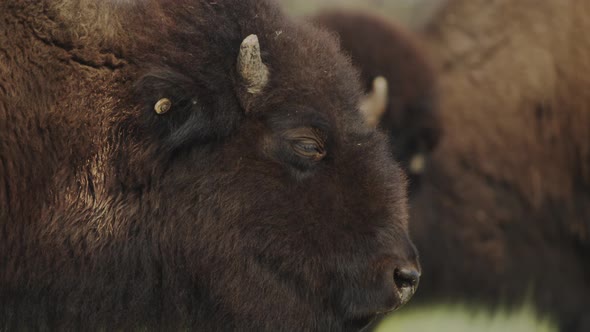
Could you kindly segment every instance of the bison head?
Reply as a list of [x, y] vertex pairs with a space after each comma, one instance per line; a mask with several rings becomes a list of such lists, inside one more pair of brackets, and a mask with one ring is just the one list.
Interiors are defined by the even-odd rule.
[[408, 301], [417, 286], [420, 269], [407, 229], [406, 184], [400, 168], [391, 159], [384, 135], [366, 125], [357, 106], [361, 95], [358, 75], [331, 36], [312, 27], [289, 21], [267, 1], [235, 1], [161, 1], [166, 5], [142, 4], [118, 22], [131, 38], [121, 56], [125, 58], [122, 67], [109, 71], [80, 70], [68, 79], [80, 80], [86, 75], [99, 85], [110, 84], [96, 96], [94, 86], [82, 87], [85, 102], [96, 100], [94, 108], [78, 109], [81, 115], [100, 112], [95, 147], [82, 167], [71, 167], [76, 173], [66, 195], [54, 189], [57, 200], [45, 207], [40, 218], [24, 236], [39, 239], [28, 242], [45, 258], [31, 257], [29, 273], [20, 269], [13, 304], [15, 313], [33, 303], [46, 305], [48, 321], [58, 327], [190, 327], [202, 330], [352, 330], [361, 328], [377, 315], [393, 310]]

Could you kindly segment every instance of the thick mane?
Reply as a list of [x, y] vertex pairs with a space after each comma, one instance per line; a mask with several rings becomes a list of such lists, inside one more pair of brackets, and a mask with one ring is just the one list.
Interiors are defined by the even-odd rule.
[[[285, 17], [277, 7], [265, 1], [102, 1], [52, 1], [4, 3], [0, 9], [6, 19], [2, 30], [13, 35], [0, 35], [7, 48], [32, 50], [28, 55], [7, 60], [0, 68], [4, 82], [0, 81], [9, 98], [12, 91], [25, 112], [10, 115], [4, 108], [0, 124], [20, 129], [29, 121], [49, 130], [51, 139], [38, 142], [39, 134], [18, 135], [7, 129], [1, 134], [5, 141], [19, 140], [16, 145], [3, 147], [3, 155], [15, 154], [17, 149], [44, 152], [20, 166], [6, 160], [5, 175], [32, 169], [23, 165], [30, 162], [44, 169], [44, 179], [53, 179], [59, 167], [58, 159], [81, 164], [76, 168], [85, 173], [87, 169], [93, 169], [97, 153], [107, 154], [114, 146], [104, 146], [104, 141], [115, 145], [129, 133], [135, 133], [142, 128], [127, 127], [138, 114], [116, 111], [117, 105], [138, 101], [127, 93], [132, 84], [148, 110], [153, 107], [154, 95], [148, 95], [151, 87], [143, 85], [138, 78], [164, 74], [177, 79], [167, 83], [171, 88], [183, 85], [203, 89], [202, 101], [212, 103], [209, 96], [225, 94], [227, 101], [235, 100], [236, 71], [235, 64], [241, 41], [250, 34], [257, 34], [263, 47], [263, 60], [271, 70], [271, 81], [259, 104], [272, 103], [275, 96], [291, 95], [290, 91], [314, 94], [314, 90], [305, 83], [309, 77], [317, 77], [318, 82], [335, 80], [334, 75], [345, 75], [338, 80], [356, 82], [356, 72], [345, 72], [335, 69], [349, 61], [339, 54], [334, 38], [309, 26], [297, 24]], [[228, 130], [235, 126], [242, 112], [234, 108], [234, 113], [217, 120], [226, 124]], [[92, 135], [76, 135], [74, 142], [69, 135], [56, 137], [72, 131], [72, 126]], [[173, 90], [177, 94], [185, 91], [181, 98], [190, 99], [195, 91]], [[43, 66], [35, 70], [22, 65], [31, 62], [39, 63]], [[354, 96], [337, 96], [337, 100], [354, 100]], [[39, 178], [33, 174], [22, 175], [32, 181]], [[0, 191], [0, 197], [10, 195], [4, 192], [7, 184]], [[47, 56], [63, 60], [50, 63]], [[232, 108], [231, 102], [216, 107]], [[33, 186], [52, 187], [51, 182]], [[1, 181], [10, 181], [7, 175]], [[180, 143], [187, 137], [177, 138]], [[101, 152], [95, 149], [100, 144]]]

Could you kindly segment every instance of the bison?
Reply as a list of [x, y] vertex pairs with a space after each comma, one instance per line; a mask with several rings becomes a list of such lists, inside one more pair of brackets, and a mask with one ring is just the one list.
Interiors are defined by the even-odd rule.
[[551, 0], [535, 2], [452, 0], [425, 30], [441, 71], [440, 92], [441, 119], [445, 135], [432, 157], [429, 171], [423, 177], [421, 192], [411, 202], [412, 229], [424, 261], [426, 282], [421, 294], [424, 299], [462, 299], [492, 305], [504, 303], [515, 304], [530, 300], [542, 314], [556, 319], [562, 331], [581, 332], [590, 330], [590, 159], [590, 84], [585, 74], [590, 70], [590, 42], [578, 32], [590, 29], [590, 2], [574, 0]]
[[417, 35], [405, 29], [386, 17], [368, 12], [330, 9], [309, 18], [311, 22], [336, 34], [340, 41], [342, 50], [352, 58], [353, 63], [361, 72], [361, 81], [368, 96], [364, 102], [367, 114], [389, 138], [394, 156], [400, 163], [410, 178], [411, 193], [417, 188], [429, 154], [436, 146], [442, 134], [437, 109], [436, 74], [428, 54]]
[[[421, 180], [421, 186], [410, 199], [411, 215], [411, 230], [420, 253], [424, 269], [420, 292], [412, 304], [428, 302], [464, 302], [495, 308], [500, 305], [517, 306], [529, 301], [533, 303], [540, 314], [557, 320], [561, 331], [576, 332], [590, 331], [590, 155], [590, 101], [588, 73], [590, 69], [590, 41], [582, 36], [590, 27], [590, 2], [572, 0], [518, 1], [452, 0], [424, 30], [440, 76], [439, 92], [440, 124], [444, 133]], [[366, 45], [373, 34], [359, 34], [369, 28], [357, 25], [356, 49], [371, 52]], [[373, 75], [387, 72], [388, 68], [405, 65], [398, 57]], [[399, 40], [392, 40], [381, 45], [397, 44]]]
[[290, 20], [269, 0], [145, 0], [50, 0], [35, 1], [11, 0], [0, 2], [0, 329], [11, 330], [261, 330], [347, 331], [360, 329], [376, 316], [405, 304], [417, 287], [420, 269], [415, 249], [408, 235], [406, 183], [401, 169], [392, 161], [384, 135], [367, 125], [358, 109], [361, 90], [358, 75], [332, 36], [316, 28]]

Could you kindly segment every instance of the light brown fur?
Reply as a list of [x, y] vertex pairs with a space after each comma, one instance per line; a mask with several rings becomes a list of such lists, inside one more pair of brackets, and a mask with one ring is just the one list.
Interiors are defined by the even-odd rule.
[[465, 299], [495, 303], [508, 299], [510, 303], [518, 303], [530, 290], [539, 310], [555, 314], [564, 331], [587, 331], [590, 326], [588, 318], [590, 283], [590, 103], [590, 40], [586, 36], [590, 28], [590, 3], [580, 0], [512, 1], [456, 0], [451, 2], [426, 29], [433, 53], [439, 54], [441, 120], [445, 135], [432, 158], [431, 171], [424, 176], [424, 188], [412, 203], [413, 232], [417, 236], [425, 267], [425, 277], [421, 294], [423, 298]]

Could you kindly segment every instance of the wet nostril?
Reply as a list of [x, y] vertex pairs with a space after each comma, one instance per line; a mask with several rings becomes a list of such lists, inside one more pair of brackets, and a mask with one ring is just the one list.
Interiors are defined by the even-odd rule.
[[418, 284], [420, 276], [420, 273], [414, 269], [400, 268], [395, 270], [394, 277], [394, 281], [398, 289], [409, 288], [415, 288]]

